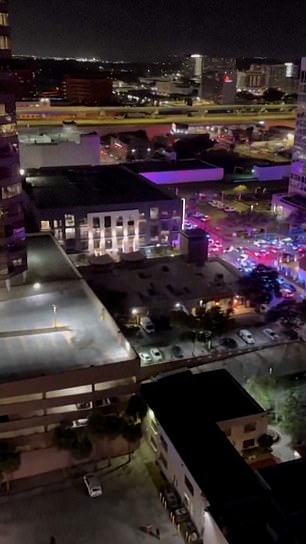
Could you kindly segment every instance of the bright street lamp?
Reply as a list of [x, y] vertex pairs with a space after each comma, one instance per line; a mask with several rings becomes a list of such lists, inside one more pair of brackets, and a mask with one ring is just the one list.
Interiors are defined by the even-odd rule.
[[52, 307], [54, 315], [54, 328], [58, 327], [57, 326], [57, 307], [54, 303], [52, 306]]

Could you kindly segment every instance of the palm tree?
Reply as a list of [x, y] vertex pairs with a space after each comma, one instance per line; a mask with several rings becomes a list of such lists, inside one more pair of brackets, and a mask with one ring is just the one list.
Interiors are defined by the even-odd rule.
[[134, 425], [129, 423], [128, 421], [125, 421], [123, 427], [121, 435], [124, 437], [128, 444], [128, 460], [130, 463], [131, 459], [131, 445], [134, 444], [138, 443], [142, 437], [142, 428], [140, 423]]

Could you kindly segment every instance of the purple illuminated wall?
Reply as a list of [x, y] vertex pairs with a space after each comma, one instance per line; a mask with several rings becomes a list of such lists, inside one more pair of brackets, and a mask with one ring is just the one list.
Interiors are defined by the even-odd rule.
[[154, 183], [160, 185], [165, 184], [202, 182], [206, 181], [223, 180], [224, 172], [222, 168], [215, 168], [211, 168], [194, 170], [176, 170], [170, 171], [148, 172], [144, 172], [140, 174], [145, 178]]

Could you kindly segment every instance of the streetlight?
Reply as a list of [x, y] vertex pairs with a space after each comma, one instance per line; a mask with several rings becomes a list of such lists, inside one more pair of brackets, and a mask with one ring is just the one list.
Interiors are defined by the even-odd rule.
[[52, 307], [54, 315], [54, 328], [58, 327], [57, 326], [57, 307], [54, 303], [52, 306]]

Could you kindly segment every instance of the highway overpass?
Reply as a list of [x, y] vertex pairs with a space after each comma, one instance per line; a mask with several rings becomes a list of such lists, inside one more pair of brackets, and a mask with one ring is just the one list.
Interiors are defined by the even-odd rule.
[[106, 126], [128, 126], [133, 125], [146, 126], [177, 123], [188, 124], [205, 124], [209, 125], [218, 124], [247, 124], [260, 121], [271, 122], [277, 121], [280, 125], [284, 121], [294, 122], [296, 113], [296, 105], [272, 104], [244, 105], [218, 105], [163, 107], [108, 107], [102, 108], [98, 107], [68, 106], [47, 106], [37, 103], [33, 106], [17, 108], [17, 122], [19, 127], [61, 126], [63, 122], [72, 122], [81, 127]]

